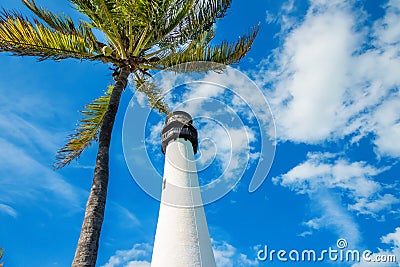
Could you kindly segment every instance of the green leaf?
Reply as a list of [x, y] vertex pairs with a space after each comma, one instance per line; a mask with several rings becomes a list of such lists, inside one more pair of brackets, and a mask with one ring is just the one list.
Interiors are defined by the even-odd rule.
[[196, 39], [205, 32], [211, 30], [217, 19], [225, 16], [227, 9], [230, 7], [232, 0], [208, 0], [210, 1], [197, 0], [188, 6], [184, 14], [174, 17], [169, 16], [168, 20], [171, 21], [169, 25], [175, 26], [166, 28], [165, 41], [170, 43], [178, 41], [181, 45]]
[[106, 94], [96, 99], [91, 103], [85, 106], [84, 110], [81, 111], [83, 117], [80, 122], [77, 128], [73, 134], [69, 135], [69, 139], [67, 143], [63, 148], [59, 150], [56, 156], [56, 161], [54, 165], [54, 169], [59, 169], [70, 163], [73, 159], [78, 158], [85, 149], [86, 148], [91, 145], [92, 141], [97, 141], [98, 134], [103, 121], [104, 116], [107, 110], [109, 104], [111, 93], [115, 86], [109, 86], [108, 90], [104, 93]]
[[35, 0], [22, 0], [22, 1], [30, 10], [51, 27], [55, 30], [67, 34], [77, 34], [78, 32], [71, 18], [67, 16], [63, 15], [64, 16], [54, 14], [40, 7], [37, 7], [34, 1]]
[[121, 16], [120, 12], [117, 12], [119, 5], [118, 1], [108, 0], [69, 0], [77, 6], [78, 10], [87, 16], [90, 20], [91, 25], [96, 28], [97, 28], [103, 32], [109, 43], [122, 59], [126, 59], [126, 51], [121, 33], [121, 28], [117, 21], [123, 20]]
[[136, 86], [136, 90], [146, 95], [149, 104], [151, 109], [157, 109], [160, 113], [169, 114], [169, 108], [161, 92], [155, 85], [155, 84], [148, 80], [145, 80], [138, 78], [135, 79]]
[[[259, 27], [255, 27], [250, 33], [239, 38], [237, 42], [233, 43], [223, 42], [220, 45], [212, 46], [208, 44], [213, 37], [213, 33], [205, 32], [199, 38], [191, 43], [184, 49], [175, 53], [171, 53], [160, 61], [159, 63], [165, 67], [170, 67], [189, 62], [206, 61], [218, 63], [227, 65], [238, 62], [239, 60], [243, 58], [250, 49], [258, 33]], [[193, 72], [197, 70], [189, 70]]]
[[51, 59], [58, 60], [68, 58], [73, 58], [95, 60], [96, 58], [96, 54], [92, 49], [92, 45], [82, 36], [75, 34], [69, 34], [49, 28], [36, 20], [33, 24], [26, 18], [15, 13], [8, 13], [4, 11], [0, 15], [0, 52], [9, 52], [19, 56], [35, 56], [39, 58], [39, 60]]
[[78, 23], [78, 29], [75, 25], [73, 21], [69, 16], [64, 15], [58, 15], [48, 11], [41, 7], [37, 7], [34, 0], [22, 0], [25, 5], [35, 14], [54, 30], [58, 32], [61, 32], [68, 35], [78, 35], [85, 39], [89, 45], [90, 44], [92, 49], [96, 48], [99, 49], [97, 40], [90, 29], [89, 24], [83, 20]]

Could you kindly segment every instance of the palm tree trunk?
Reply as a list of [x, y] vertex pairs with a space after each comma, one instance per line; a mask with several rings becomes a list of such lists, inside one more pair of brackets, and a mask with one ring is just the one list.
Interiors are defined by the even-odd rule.
[[100, 233], [104, 217], [109, 175], [109, 150], [112, 131], [120, 100], [121, 95], [127, 84], [128, 78], [130, 72], [129, 67], [123, 67], [120, 72], [115, 87], [112, 92], [108, 108], [105, 114], [99, 135], [99, 144], [93, 181], [89, 197], [86, 206], [85, 214], [77, 247], [72, 265], [74, 267], [94, 267], [96, 263], [97, 258]]

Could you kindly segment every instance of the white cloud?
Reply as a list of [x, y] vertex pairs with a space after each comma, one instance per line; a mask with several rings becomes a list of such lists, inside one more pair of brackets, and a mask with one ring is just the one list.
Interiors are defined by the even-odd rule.
[[[400, 99], [399, 95], [400, 79], [398, 72], [400, 68], [400, 34], [398, 22], [400, 18], [400, 5], [398, 1], [390, 0], [383, 6], [386, 13], [369, 27], [365, 22], [369, 15], [366, 11], [354, 6], [355, 1], [325, 0], [312, 0], [303, 19], [294, 19], [295, 7], [280, 11], [279, 17], [268, 14], [269, 22], [276, 21], [281, 24], [281, 45], [263, 62], [259, 65], [260, 69], [252, 74], [268, 96], [277, 126], [277, 138], [281, 141], [291, 141], [296, 143], [319, 144], [329, 141], [348, 140], [352, 143], [359, 142], [363, 137], [372, 136], [370, 143], [374, 144], [377, 157], [386, 156], [397, 158], [400, 154], [400, 146], [397, 140], [400, 135]], [[399, 203], [400, 199], [375, 180], [376, 176], [387, 169], [374, 167], [365, 162], [350, 162], [339, 155], [323, 153], [315, 153], [307, 155], [307, 160], [284, 174], [273, 179], [275, 183], [289, 188], [299, 194], [307, 194], [319, 212], [319, 216], [304, 223], [307, 230], [299, 235], [305, 236], [322, 227], [331, 227], [340, 235], [354, 234], [351, 242], [354, 246], [360, 239], [360, 234], [351, 212], [384, 220], [384, 212], [390, 211]]]
[[399, 154], [400, 148], [400, 142], [397, 141], [400, 135], [400, 124], [399, 119], [400, 115], [400, 98], [397, 93], [394, 99], [389, 100], [385, 101], [382, 105], [377, 108], [373, 117], [374, 127], [376, 134], [376, 138], [374, 142], [377, 146], [377, 148], [381, 154], [388, 155], [396, 158]]
[[[400, 266], [400, 257], [399, 259], [400, 251], [400, 227], [397, 227], [394, 232], [381, 237], [381, 243], [391, 248], [387, 249], [377, 248], [379, 250], [368, 257], [372, 260], [368, 262], [361, 258], [361, 262], [352, 265], [352, 267], [389, 267]], [[381, 257], [380, 259], [386, 258], [386, 259], [390, 258], [388, 256], [392, 257], [393, 256], [396, 258], [395, 262], [372, 262], [378, 258], [376, 257]]]
[[[30, 86], [11, 90], [8, 94], [4, 94], [0, 100], [0, 162], [0, 202], [9, 207], [7, 214], [14, 216], [19, 213], [18, 207], [38, 202], [48, 201], [55, 202], [61, 206], [73, 212], [84, 210], [82, 204], [87, 193], [66, 181], [64, 177], [52, 169], [51, 164], [60, 141], [60, 136], [65, 137], [63, 133], [58, 133], [52, 129], [54, 125], [54, 119], [63, 115], [64, 109], [54, 103], [45, 93], [36, 92], [32, 94]], [[61, 124], [58, 119], [57, 125]]]
[[18, 215], [17, 211], [10, 206], [9, 205], [1, 204], [0, 202], [0, 212], [2, 212], [9, 215], [10, 216], [16, 218]]
[[45, 195], [49, 193], [53, 194], [54, 199], [66, 204], [65, 206], [75, 210], [76, 211], [82, 209], [81, 205], [85, 192], [73, 186], [64, 180], [62, 176], [35, 159], [23, 149], [1, 138], [0, 139], [0, 146], [6, 153], [0, 153], [0, 160], [2, 163], [0, 170], [1, 177], [0, 184], [0, 199], [6, 203], [13, 203], [17, 201], [23, 204], [27, 200], [41, 200], [46, 199]]
[[241, 267], [258, 266], [259, 264], [256, 258], [252, 260], [248, 258], [248, 256], [244, 254], [239, 252], [235, 247], [228, 243], [224, 241], [220, 242], [218, 241], [212, 240], [213, 244], [213, 250], [216, 262], [216, 267], [231, 267], [235, 266]]
[[338, 236], [338, 238], [344, 238], [348, 241], [350, 246], [356, 247], [360, 243], [361, 236], [358, 225], [356, 223], [352, 215], [341, 204], [341, 199], [337, 195], [333, 194], [327, 190], [321, 190], [308, 194], [313, 203], [317, 208], [316, 212], [322, 215], [321, 217], [313, 219], [305, 223], [311, 233], [313, 230], [324, 229], [329, 229], [334, 231]]
[[378, 169], [363, 162], [350, 162], [342, 158], [338, 155], [322, 153], [308, 153], [306, 161], [298, 165], [280, 177], [273, 178], [274, 183], [279, 183], [283, 186], [289, 187], [300, 193], [310, 193], [322, 186], [326, 188], [338, 188], [349, 191], [354, 198], [368, 197], [380, 190], [381, 186], [370, 178], [380, 173], [386, 169]]
[[141, 225], [141, 223], [137, 217], [136, 216], [136, 215], [131, 212], [126, 208], [115, 202], [111, 200], [111, 201], [107, 202], [108, 207], [108, 211], [114, 220], [113, 224], [116, 225], [120, 225], [125, 228], [129, 228], [133, 227], [134, 228]]
[[[317, 142], [330, 136], [337, 126], [341, 126], [344, 122], [338, 119], [337, 113], [342, 102], [342, 96], [345, 90], [349, 64], [348, 59], [354, 51], [356, 41], [351, 29], [355, 25], [352, 16], [338, 8], [317, 14], [310, 12], [303, 23], [288, 34], [282, 48], [277, 57], [280, 61], [274, 62], [279, 66], [275, 76], [270, 78], [278, 80], [272, 85], [274, 89], [271, 103], [278, 127], [278, 134], [281, 138], [301, 142]], [[312, 6], [310, 10], [317, 8]]]
[[[152, 245], [145, 243], [140, 244], [135, 244], [131, 249], [127, 250], [120, 250], [116, 251], [115, 255], [111, 256], [107, 263], [100, 267], [149, 267], [151, 263], [150, 262], [152, 250]], [[225, 241], [220, 241], [212, 240], [213, 249], [214, 255], [216, 262], [216, 267], [243, 267], [258, 266], [259, 264], [256, 258], [251, 259], [246, 255], [240, 252], [232, 245]]]
[[394, 140], [400, 133], [399, 93], [400, 77], [397, 70], [400, 69], [399, 40], [399, 27], [400, 10], [398, 1], [389, 1], [385, 6], [385, 15], [372, 26], [359, 27], [367, 16], [364, 11], [352, 6], [353, 1], [336, 1], [316, 0], [311, 2], [309, 9], [303, 20], [284, 27], [282, 31], [282, 46], [267, 60], [260, 65], [260, 71], [256, 75], [258, 84], [268, 89], [271, 107], [276, 118], [278, 139], [309, 143], [322, 143], [328, 140], [335, 140], [348, 136], [352, 136], [352, 141], [356, 142], [368, 134], [373, 134], [377, 137], [373, 141], [377, 148], [376, 153], [396, 157], [400, 155], [400, 146]]
[[252, 155], [252, 149], [251, 145], [255, 140], [255, 133], [250, 128], [246, 127], [237, 128], [226, 125], [222, 127], [213, 123], [208, 123], [200, 129], [204, 139], [208, 140], [212, 140], [212, 142], [205, 142], [205, 144], [201, 146], [201, 152], [205, 157], [201, 157], [199, 161], [200, 165], [199, 169], [202, 169], [203, 164], [209, 164], [209, 161], [215, 157], [223, 177], [226, 180], [235, 180], [238, 176], [240, 177], [243, 171], [245, 171]]
[[21, 115], [17, 113], [24, 113], [16, 108], [11, 111], [8, 106], [4, 106], [0, 108], [0, 138], [6, 139], [10, 143], [22, 148], [31, 155], [36, 157], [37, 159], [42, 158], [48, 159], [47, 155], [51, 154], [53, 156], [57, 150], [58, 135], [51, 131], [51, 126], [46, 128], [33, 119], [31, 121], [25, 113]]
[[[354, 211], [360, 214], [374, 217], [383, 216], [382, 211], [391, 210], [393, 205], [400, 203], [399, 199], [393, 195], [388, 193], [384, 193], [384, 187], [373, 179], [377, 175], [387, 168], [378, 169], [364, 162], [350, 162], [337, 155], [329, 153], [308, 153], [306, 161], [296, 166], [286, 173], [278, 177], [272, 179], [274, 183], [287, 187], [299, 194], [307, 194], [316, 205], [322, 214], [320, 218], [313, 219], [305, 223], [307, 227], [314, 230], [323, 227], [333, 227], [344, 238], [352, 237], [353, 244], [359, 241], [359, 235], [357, 227], [349, 211]], [[342, 203], [348, 203], [346, 208]]]
[[398, 18], [400, 9], [400, 3], [395, 0], [389, 0], [387, 4], [385, 4], [386, 10], [387, 11], [386, 16], [375, 24], [375, 33], [377, 36], [379, 41], [383, 43], [391, 45], [400, 43], [400, 26], [398, 22]]
[[391, 211], [394, 204], [396, 204], [400, 203], [400, 199], [396, 198], [394, 195], [390, 194], [386, 194], [382, 195], [377, 195], [372, 201], [366, 198], [363, 198], [359, 199], [356, 203], [349, 205], [349, 209], [357, 211], [358, 213], [363, 214], [375, 216], [380, 212], [384, 210], [389, 211]]
[[128, 267], [135, 266], [145, 267], [150, 266], [149, 260], [151, 257], [152, 246], [146, 243], [139, 244], [135, 244], [131, 249], [127, 250], [117, 250], [115, 255], [111, 256], [107, 263], [101, 266], [104, 267]]
[[394, 244], [392, 245], [396, 248], [400, 248], [400, 227], [397, 227], [394, 233], [390, 233], [385, 236], [384, 235], [381, 239], [382, 243], [389, 244]]
[[149, 144], [153, 146], [153, 149], [156, 149], [156, 147], [158, 152], [160, 146], [161, 140], [161, 134], [164, 124], [161, 120], [160, 122], [155, 125], [152, 125], [149, 131], [150, 133], [150, 134], [146, 139], [146, 140]]
[[219, 266], [224, 266], [229, 267], [233, 266], [232, 258], [235, 253], [236, 249], [231, 245], [224, 242], [225, 243], [223, 243], [219, 245], [214, 245], [214, 256], [216, 260], [216, 264]]
[[366, 214], [375, 216], [381, 211], [390, 209], [393, 204], [399, 203], [400, 200], [391, 194], [387, 194], [381, 195], [384, 189], [380, 183], [376, 182], [373, 178], [388, 168], [378, 169], [364, 162], [350, 162], [333, 154], [309, 153], [306, 161], [293, 168], [285, 174], [273, 178], [273, 182], [289, 188], [294, 191], [300, 194], [313, 194], [319, 192], [321, 188], [335, 190], [339, 190], [345, 193], [347, 198], [350, 200], [349, 209], [356, 211], [361, 214]]

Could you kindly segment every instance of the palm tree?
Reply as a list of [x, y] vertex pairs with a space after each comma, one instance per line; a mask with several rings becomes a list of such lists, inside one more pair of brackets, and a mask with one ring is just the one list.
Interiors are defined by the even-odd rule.
[[[109, 172], [108, 166], [111, 135], [121, 96], [128, 82], [128, 76], [132, 74], [137, 89], [145, 94], [151, 107], [167, 114], [168, 108], [158, 90], [148, 82], [152, 71], [167, 69], [177, 64], [196, 61], [209, 61], [226, 64], [238, 62], [250, 49], [258, 31], [257, 26], [233, 43], [223, 42], [217, 45], [210, 44], [215, 35], [213, 26], [217, 19], [225, 16], [232, 0], [68, 0], [87, 18], [76, 23], [68, 16], [53, 13], [35, 4], [34, 0], [22, 0], [25, 5], [38, 17], [32, 21], [19, 13], [3, 11], [0, 15], [0, 52], [9, 52], [17, 56], [33, 56], [41, 60], [60, 60], [71, 58], [81, 60], [100, 61], [113, 66], [115, 70], [113, 75], [115, 82], [104, 95], [87, 105], [83, 111], [83, 118], [75, 132], [69, 136], [67, 144], [58, 151], [55, 167], [59, 169], [70, 163], [74, 159], [79, 157], [86, 147], [94, 141], [98, 141], [98, 150], [93, 182], [87, 204], [83, 223], [75, 255], [72, 266], [94, 266], [96, 262], [100, 232], [104, 216]], [[93, 34], [94, 29], [101, 32], [102, 36]]]
[[[2, 258], [4, 250], [1, 248], [0, 249], [0, 261]], [[0, 267], [3, 267], [4, 265], [5, 264], [0, 262]]]

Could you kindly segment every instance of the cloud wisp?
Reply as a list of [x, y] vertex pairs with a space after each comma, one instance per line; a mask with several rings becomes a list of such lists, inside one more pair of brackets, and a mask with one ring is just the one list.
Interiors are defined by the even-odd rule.
[[[83, 203], [87, 192], [71, 184], [59, 173], [54, 171], [51, 166], [51, 161], [56, 151], [59, 136], [50, 130], [52, 126], [47, 121], [59, 111], [47, 103], [52, 103], [47, 98], [34, 96], [25, 96], [16, 97], [11, 93], [0, 100], [1, 104], [0, 109], [0, 160], [2, 163], [0, 166], [0, 200], [1, 210], [12, 217], [17, 217], [19, 211], [19, 207], [25, 206], [29, 203], [35, 202], [40, 206], [45, 206], [38, 204], [44, 201], [55, 202], [69, 211], [74, 212], [83, 210]], [[38, 105], [44, 106], [50, 110], [46, 111], [34, 107]], [[48, 200], [51, 194], [51, 201]], [[14, 97], [19, 100], [14, 101]]]

